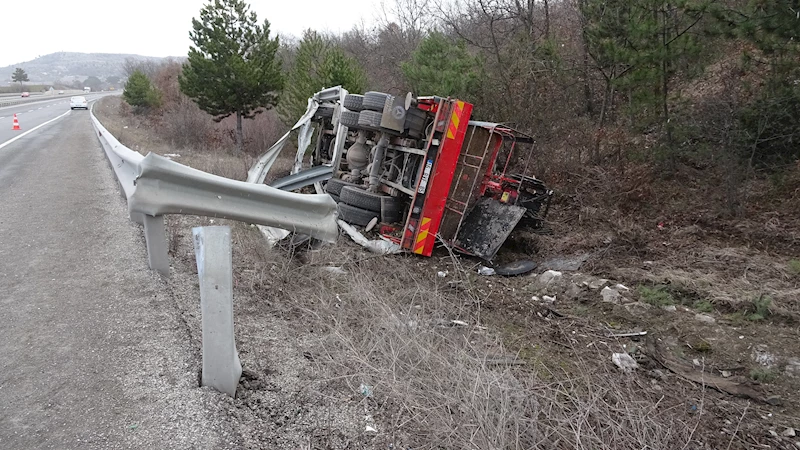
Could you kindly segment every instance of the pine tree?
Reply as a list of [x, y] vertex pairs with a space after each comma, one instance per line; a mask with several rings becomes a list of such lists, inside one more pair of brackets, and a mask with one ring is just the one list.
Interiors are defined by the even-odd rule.
[[402, 71], [415, 93], [422, 95], [429, 95], [450, 96], [468, 99], [472, 98], [477, 88], [481, 66], [480, 59], [469, 54], [463, 42], [453, 43], [443, 34], [438, 32], [433, 32], [424, 39], [413, 53], [411, 59], [401, 65]]
[[123, 97], [128, 104], [137, 108], [137, 112], [144, 108], [160, 106], [160, 94], [152, 84], [147, 76], [140, 70], [135, 70], [126, 83], [124, 87]]
[[301, 117], [307, 107], [307, 100], [315, 93], [324, 88], [341, 85], [350, 92], [361, 93], [366, 89], [366, 76], [363, 70], [354, 59], [346, 55], [341, 49], [312, 30], [306, 30], [295, 52], [293, 66], [287, 75], [287, 86], [278, 109], [281, 119], [288, 124], [292, 124]]
[[780, 164], [800, 158], [800, 147], [796, 144], [800, 139], [800, 124], [797, 119], [800, 114], [800, 41], [800, 19], [797, 0], [784, 0], [762, 1], [754, 0], [738, 10], [718, 10], [718, 16], [725, 25], [727, 30], [733, 30], [733, 34], [754, 44], [757, 52], [745, 52], [745, 62], [769, 69], [763, 85], [752, 103], [742, 111], [741, 121], [744, 131], [750, 167], [757, 163], [773, 163]]
[[283, 84], [280, 62], [275, 56], [279, 46], [278, 38], [270, 39], [270, 23], [266, 20], [258, 26], [256, 13], [249, 11], [249, 6], [243, 0], [215, 0], [200, 11], [200, 20], [192, 19], [193, 29], [189, 34], [194, 46], [190, 46], [188, 60], [179, 79], [181, 91], [196, 102], [201, 109], [214, 116], [214, 120], [219, 121], [232, 114], [236, 114], [236, 148], [239, 153], [243, 150], [242, 118], [253, 118], [257, 114], [271, 108], [277, 103]]
[[637, 117], [641, 126], [646, 126], [651, 119], [660, 122], [669, 144], [672, 140], [672, 126], [670, 118], [671, 82], [678, 70], [696, 59], [700, 53], [700, 47], [697, 37], [692, 31], [705, 16], [708, 0], [588, 0], [581, 3], [584, 20], [584, 36], [591, 55], [612, 86], [628, 93], [632, 105], [631, 117]]

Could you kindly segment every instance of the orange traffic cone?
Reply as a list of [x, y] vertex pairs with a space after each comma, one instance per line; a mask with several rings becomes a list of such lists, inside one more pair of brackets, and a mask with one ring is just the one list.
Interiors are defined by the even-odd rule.
[[21, 130], [17, 117], [17, 116], [16, 112], [13, 117], [13, 125], [12, 130]]

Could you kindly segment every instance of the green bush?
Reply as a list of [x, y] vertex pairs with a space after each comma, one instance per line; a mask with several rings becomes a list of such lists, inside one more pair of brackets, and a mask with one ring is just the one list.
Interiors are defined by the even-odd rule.
[[777, 376], [775, 372], [769, 369], [755, 368], [750, 371], [750, 378], [755, 381], [763, 383], [768, 383], [774, 381]]
[[767, 296], [760, 296], [753, 300], [749, 315], [747, 315], [747, 319], [753, 321], [758, 321], [763, 320], [771, 314], [770, 309], [772, 302], [771, 297]]
[[791, 261], [790, 259], [788, 266], [789, 270], [792, 274], [796, 276], [800, 276], [800, 260], [796, 259], [792, 259]]
[[160, 92], [152, 85], [149, 79], [144, 73], [137, 69], [129, 78], [124, 87], [123, 97], [128, 104], [135, 107], [139, 110], [146, 108], [154, 108], [160, 106], [161, 102]]
[[675, 300], [671, 293], [667, 291], [665, 286], [654, 286], [656, 287], [639, 286], [637, 289], [642, 301], [658, 307], [673, 305], [675, 304]]

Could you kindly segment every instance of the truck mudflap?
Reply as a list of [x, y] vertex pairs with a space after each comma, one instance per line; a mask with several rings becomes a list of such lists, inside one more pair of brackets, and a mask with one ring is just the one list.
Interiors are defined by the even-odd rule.
[[524, 207], [501, 203], [496, 199], [485, 197], [478, 201], [463, 223], [454, 243], [456, 248], [467, 253], [477, 256], [485, 260], [491, 260], [528, 210]]

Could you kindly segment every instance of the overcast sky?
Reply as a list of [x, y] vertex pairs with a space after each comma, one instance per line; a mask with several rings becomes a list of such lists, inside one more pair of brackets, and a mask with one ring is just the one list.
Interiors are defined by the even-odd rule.
[[[23, 3], [16, 3], [20, 8], [3, 8], [6, 12], [2, 21], [3, 34], [6, 40], [0, 51], [0, 67], [28, 61], [40, 56], [60, 51], [75, 52], [125, 53], [149, 56], [183, 56], [187, 54], [190, 43], [188, 35], [193, 17], [199, 17], [199, 11], [207, 1], [201, 0], [138, 0], [134, 1], [104, 0], [85, 0], [74, 2], [39, 0], [27, 6]], [[381, 0], [253, 0], [249, 2], [261, 23], [265, 18], [270, 21], [273, 32], [290, 35], [300, 36], [304, 29], [338, 32], [348, 30], [363, 20], [369, 22], [381, 15]]]

